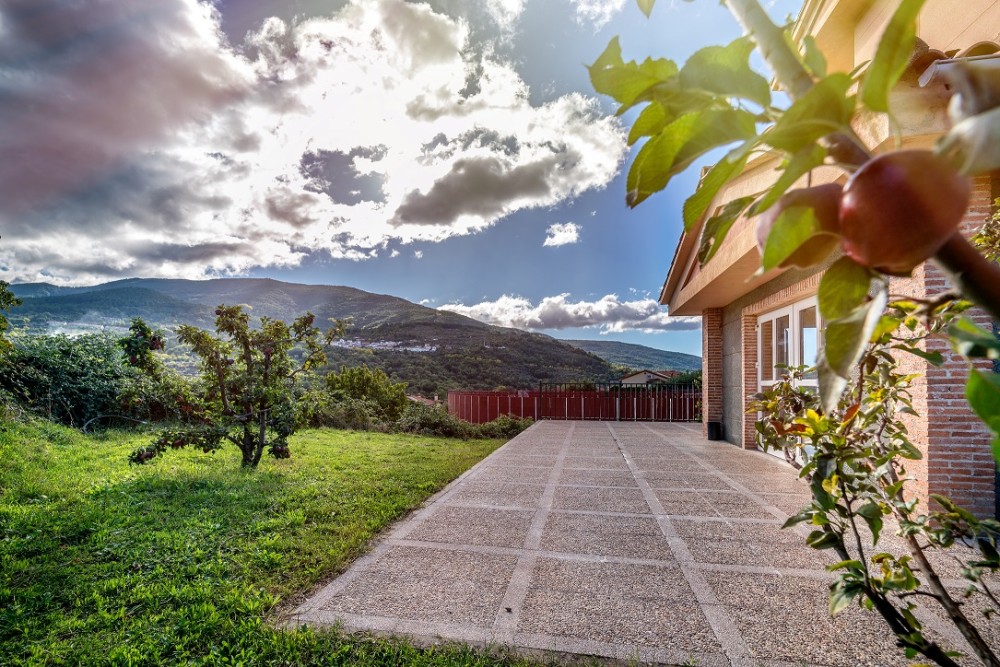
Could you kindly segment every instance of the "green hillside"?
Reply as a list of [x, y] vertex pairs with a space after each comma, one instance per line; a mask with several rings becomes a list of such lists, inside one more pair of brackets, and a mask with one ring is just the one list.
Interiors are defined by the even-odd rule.
[[542, 381], [612, 381], [619, 376], [607, 361], [549, 336], [487, 325], [459, 314], [431, 309], [393, 296], [379, 295], [344, 286], [304, 285], [265, 279], [224, 279], [201, 281], [157, 279], [130, 279], [84, 288], [68, 288], [42, 284], [12, 285], [12, 290], [23, 299], [23, 304], [10, 313], [13, 326], [33, 332], [85, 330], [88, 326], [126, 327], [132, 317], [140, 316], [151, 325], [169, 330], [184, 322], [204, 327], [211, 326], [214, 308], [220, 304], [247, 304], [254, 317], [266, 316], [289, 320], [309, 310], [322, 322], [331, 319], [350, 319], [351, 325], [341, 346], [330, 349], [330, 368], [363, 363], [386, 370], [395, 380], [407, 382], [412, 392], [444, 396], [449, 389], [493, 389], [501, 387], [530, 388]]
[[669, 370], [688, 371], [701, 370], [702, 366], [701, 357], [683, 353], [656, 349], [641, 345], [614, 341], [564, 340], [563, 342], [595, 355], [610, 363], [638, 370]]

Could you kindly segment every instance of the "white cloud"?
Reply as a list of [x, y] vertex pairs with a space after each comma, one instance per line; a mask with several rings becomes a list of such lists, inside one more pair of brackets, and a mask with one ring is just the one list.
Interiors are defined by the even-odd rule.
[[550, 225], [546, 231], [546, 237], [542, 246], [551, 247], [556, 247], [579, 242], [579, 234], [581, 227], [573, 222], [561, 224], [557, 223]]
[[504, 295], [494, 301], [486, 301], [473, 305], [454, 304], [442, 305], [439, 309], [455, 312], [486, 323], [529, 330], [561, 329], [583, 327], [600, 327], [603, 333], [634, 331], [654, 332], [676, 330], [695, 330], [701, 327], [701, 317], [672, 317], [653, 299], [623, 301], [613, 294], [607, 295], [595, 301], [568, 301], [568, 293], [543, 298], [537, 305], [522, 297]]
[[390, 257], [393, 258], [399, 257], [400, 253], [398, 249], [393, 249], [390, 253]]
[[424, 254], [422, 250], [415, 250], [413, 254], [414, 258], [418, 259], [422, 259]]
[[[236, 49], [221, 35], [217, 10], [198, 0], [158, 0], [155, 11], [136, 1], [11, 0], [0, 5], [0, 26], [17, 38], [0, 43], [0, 144], [6, 148], [0, 167], [0, 279], [82, 284], [127, 275], [190, 277], [241, 272], [260, 266], [293, 266], [316, 251], [351, 260], [366, 259], [389, 242], [438, 241], [484, 229], [521, 209], [551, 206], [611, 182], [625, 156], [621, 122], [602, 113], [595, 99], [572, 93], [536, 106], [529, 101], [528, 88], [511, 65], [470, 44], [470, 27], [425, 5], [397, 0], [354, 0], [333, 15], [289, 24], [271, 18]], [[494, 3], [519, 15], [523, 1]], [[74, 45], [59, 52], [53, 43]]]
[[501, 29], [508, 31], [512, 29], [520, 17], [524, 9], [525, 0], [486, 0], [486, 9], [488, 13]]
[[595, 31], [599, 30], [605, 25], [612, 20], [614, 16], [622, 10], [625, 4], [625, 0], [575, 0], [576, 19], [581, 24], [592, 24]]

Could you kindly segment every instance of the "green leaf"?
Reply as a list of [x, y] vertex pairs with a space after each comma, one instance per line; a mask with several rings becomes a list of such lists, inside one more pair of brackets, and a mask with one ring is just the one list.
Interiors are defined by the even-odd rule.
[[818, 303], [820, 312], [824, 320], [831, 321], [845, 317], [864, 303], [869, 291], [872, 275], [871, 270], [843, 256], [827, 269], [822, 278], [818, 290]]
[[827, 63], [824, 55], [816, 43], [815, 39], [812, 35], [808, 35], [802, 40], [805, 48], [804, 59], [805, 65], [816, 78], [822, 78], [826, 76], [827, 72]]
[[697, 112], [684, 115], [670, 123], [657, 135], [645, 143], [636, 156], [630, 168], [627, 180], [627, 202], [630, 207], [635, 207], [654, 193], [664, 189], [672, 177], [690, 165], [692, 161], [713, 148], [753, 137], [756, 133], [754, 116], [746, 111], [730, 109]]
[[637, 4], [641, 10], [645, 14], [648, 19], [650, 15], [656, 0], [637, 0]]
[[806, 540], [807, 545], [818, 550], [831, 548], [840, 543], [840, 538], [834, 533], [821, 530], [815, 530], [810, 533]]
[[843, 378], [849, 378], [854, 367], [860, 359], [864, 350], [877, 326], [887, 301], [886, 291], [881, 290], [868, 302], [856, 308], [847, 316], [828, 322], [825, 337], [824, 357], [830, 368]]
[[993, 360], [1000, 360], [1000, 340], [992, 333], [980, 327], [968, 318], [961, 318], [949, 327], [949, 334], [955, 351], [969, 358], [985, 358]]
[[667, 114], [662, 105], [655, 103], [650, 103], [637, 117], [630, 130], [628, 138], [628, 144], [632, 145], [640, 138], [644, 136], [652, 136], [660, 133], [669, 122]]
[[848, 380], [842, 377], [833, 370], [822, 356], [817, 364], [818, 382], [821, 399], [822, 408], [825, 413], [829, 413], [836, 409], [841, 396], [848, 385]]
[[748, 155], [744, 152], [733, 161], [727, 156], [715, 164], [705, 175], [701, 180], [695, 193], [686, 200], [683, 207], [683, 212], [685, 231], [691, 231], [707, 210], [718, 193], [730, 180], [741, 172], [747, 161]]
[[985, 422], [998, 437], [992, 441], [991, 446], [996, 460], [1000, 462], [1000, 375], [991, 373], [985, 374], [972, 367], [966, 385], [966, 397], [972, 410]]
[[922, 350], [914, 345], [893, 345], [892, 349], [904, 351], [924, 359], [935, 366], [941, 366], [944, 362], [944, 358], [941, 352], [935, 351], [929, 352]]
[[784, 163], [782, 173], [775, 183], [757, 203], [751, 214], [756, 215], [764, 212], [779, 200], [782, 195], [804, 175], [818, 166], [822, 165], [827, 153], [826, 149], [818, 145], [813, 144], [796, 153]]
[[880, 112], [889, 112], [888, 101], [890, 92], [905, 70], [911, 56], [916, 36], [916, 18], [925, 0], [902, 0], [881, 37], [875, 57], [867, 72], [861, 92], [862, 101], [869, 109]]
[[740, 37], [726, 46], [711, 46], [700, 49], [689, 58], [681, 69], [679, 76], [682, 87], [703, 90], [729, 97], [743, 98], [755, 102], [764, 107], [769, 107], [771, 99], [770, 85], [766, 79], [752, 70], [749, 65], [749, 58], [754, 48], [753, 42], [747, 37]]
[[831, 591], [829, 605], [829, 609], [831, 616], [835, 615], [850, 605], [863, 589], [861, 585], [857, 582], [838, 578], [831, 586]]
[[811, 507], [802, 510], [793, 516], [786, 520], [782, 526], [782, 529], [786, 529], [793, 526], [806, 521], [810, 521], [815, 512]]
[[724, 206], [721, 212], [707, 220], [702, 231], [698, 257], [700, 263], [705, 264], [712, 258], [719, 248], [733, 224], [753, 202], [753, 197], [743, 197], [729, 202]]
[[775, 221], [766, 241], [761, 261], [761, 269], [766, 271], [776, 267], [789, 257], [819, 231], [819, 225], [814, 212], [811, 208], [799, 206], [783, 209]]
[[819, 81], [804, 95], [795, 101], [787, 111], [782, 115], [771, 129], [762, 136], [764, 143], [779, 149], [794, 153], [808, 148], [822, 137], [832, 133], [848, 129], [854, 111], [855, 99], [847, 94], [853, 83], [848, 74], [836, 73]]
[[620, 113], [642, 100], [653, 87], [667, 83], [676, 78], [678, 71], [676, 64], [669, 60], [648, 58], [640, 64], [633, 61], [627, 63], [622, 60], [619, 40], [616, 36], [609, 43], [605, 50], [588, 69], [592, 85], [597, 92], [611, 96], [622, 105]]

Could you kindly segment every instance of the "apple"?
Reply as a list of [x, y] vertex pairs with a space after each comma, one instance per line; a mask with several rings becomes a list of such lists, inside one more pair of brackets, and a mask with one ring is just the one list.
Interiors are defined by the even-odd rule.
[[778, 202], [758, 217], [756, 228], [756, 236], [758, 248], [762, 256], [768, 238], [777, 220], [784, 211], [796, 207], [811, 208], [818, 223], [821, 233], [815, 234], [807, 240], [778, 266], [783, 269], [790, 266], [805, 267], [816, 265], [827, 257], [839, 244], [839, 209], [842, 192], [842, 185], [832, 183], [822, 185], [792, 190], [785, 193]]
[[884, 154], [871, 159], [855, 172], [845, 185], [840, 205], [840, 228], [843, 252], [860, 264], [891, 275], [909, 275], [914, 268], [935, 254], [956, 231], [968, 207], [971, 190], [969, 179], [957, 172], [947, 160], [928, 150], [904, 150]]

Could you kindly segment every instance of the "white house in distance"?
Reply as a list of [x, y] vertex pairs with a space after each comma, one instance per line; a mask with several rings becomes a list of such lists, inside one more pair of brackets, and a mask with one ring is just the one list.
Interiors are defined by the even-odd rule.
[[[737, 220], [715, 257], [703, 267], [698, 265], [697, 251], [702, 222], [679, 240], [660, 298], [672, 315], [702, 315], [703, 411], [705, 421], [734, 445], [755, 448], [755, 416], [746, 414], [747, 398], [781, 377], [776, 365], [814, 364], [823, 332], [815, 297], [824, 268], [772, 270], [760, 276], [754, 274], [760, 263], [752, 219]], [[940, 368], [907, 354], [904, 363], [924, 377], [913, 388], [914, 408], [922, 416], [907, 420], [910, 437], [923, 452], [923, 460], [908, 463], [907, 469], [916, 479], [916, 492], [923, 497], [933, 493], [945, 494], [982, 517], [996, 513], [996, 464], [989, 446], [991, 435], [970, 411], [964, 397], [965, 365], [953, 356]], [[893, 92], [891, 102], [904, 148], [928, 148], [948, 129], [946, 109], [950, 93], [936, 71], [961, 58], [1000, 58], [1000, 0], [927, 0], [918, 19], [917, 35], [940, 59], [919, 59]], [[873, 57], [879, 38], [900, 0], [806, 0], [792, 32], [797, 41], [811, 35], [827, 57], [829, 70], [848, 72]], [[761, 192], [775, 181], [780, 155], [765, 154], [750, 162], [741, 175], [718, 194], [708, 209], [709, 216], [732, 199]], [[1000, 194], [1000, 173], [975, 178], [970, 206], [963, 222], [963, 232], [971, 234], [989, 217], [992, 203]], [[922, 298], [948, 289], [946, 278], [932, 264], [918, 267], [909, 278], [892, 279], [891, 294]], [[863, 120], [855, 130], [877, 153], [897, 147], [889, 121], [882, 115]], [[847, 180], [842, 171], [825, 166], [813, 171], [812, 185]], [[928, 348], [951, 354], [943, 341], [928, 341]]]
[[645, 385], [665, 383], [680, 374], [676, 371], [660, 371], [642, 370], [621, 378], [620, 383], [628, 385]]

